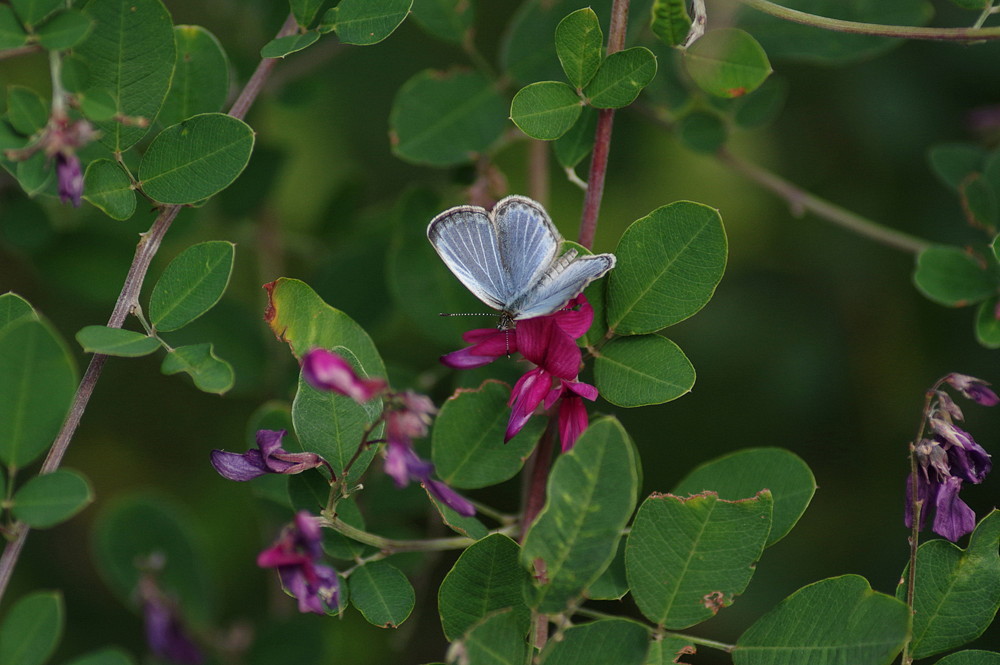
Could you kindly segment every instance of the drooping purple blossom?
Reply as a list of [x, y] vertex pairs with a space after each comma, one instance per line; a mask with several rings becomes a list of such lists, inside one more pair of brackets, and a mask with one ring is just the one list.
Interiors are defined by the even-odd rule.
[[281, 446], [282, 439], [286, 434], [286, 430], [259, 430], [256, 437], [257, 449], [251, 449], [241, 454], [214, 449], [210, 455], [212, 465], [221, 476], [234, 481], [248, 481], [268, 473], [291, 475], [324, 465], [329, 469], [329, 464], [317, 454], [308, 452], [292, 453], [285, 451]]
[[62, 203], [71, 203], [75, 208], [80, 206], [82, 197], [84, 180], [79, 159], [75, 153], [69, 152], [59, 152], [55, 154], [56, 164], [56, 172], [60, 199]]
[[191, 637], [180, 613], [178, 605], [159, 588], [153, 573], [146, 572], [139, 579], [138, 593], [143, 612], [146, 638], [150, 651], [159, 658], [180, 665], [199, 665], [204, 662], [204, 655]]
[[257, 559], [257, 565], [263, 568], [276, 568], [283, 587], [298, 600], [298, 611], [322, 614], [338, 611], [339, 606], [339, 577], [332, 567], [322, 564], [321, 531], [318, 519], [305, 511], [300, 511], [295, 516], [293, 523], [285, 527], [279, 537], [271, 547], [261, 552]]
[[304, 379], [316, 389], [330, 391], [350, 397], [360, 404], [365, 403], [387, 388], [387, 383], [381, 378], [359, 378], [351, 365], [340, 355], [325, 349], [314, 349], [303, 356], [302, 369]]
[[984, 406], [993, 406], [1000, 403], [1000, 398], [988, 387], [990, 384], [982, 380], [967, 375], [956, 373], [952, 373], [945, 379], [947, 383], [956, 389], [964, 396]]

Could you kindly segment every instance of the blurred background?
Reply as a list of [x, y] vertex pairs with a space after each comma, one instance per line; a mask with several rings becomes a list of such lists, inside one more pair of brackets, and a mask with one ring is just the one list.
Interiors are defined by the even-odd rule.
[[[353, 610], [340, 620], [297, 615], [268, 572], [254, 566], [255, 554], [271, 541], [287, 514], [255, 497], [247, 487], [221, 480], [207, 463], [211, 449], [245, 450], [254, 412], [267, 400], [289, 400], [294, 391], [295, 361], [263, 323], [264, 284], [282, 275], [302, 279], [369, 330], [387, 361], [395, 387], [429, 387], [438, 403], [450, 393], [455, 379], [437, 366], [437, 356], [461, 345], [427, 338], [394, 306], [386, 276], [389, 230], [399, 223], [422, 230], [429, 218], [400, 219], [398, 200], [416, 186], [438, 194], [441, 209], [461, 202], [472, 168], [435, 168], [408, 164], [392, 154], [387, 123], [395, 92], [421, 69], [472, 65], [460, 47], [433, 39], [408, 20], [385, 43], [365, 48], [338, 45], [333, 38], [283, 60], [247, 119], [258, 135], [252, 161], [239, 181], [202, 208], [183, 210], [164, 242], [145, 289], [173, 257], [194, 242], [220, 238], [237, 243], [236, 269], [228, 293], [215, 310], [167, 340], [172, 343], [211, 341], [236, 370], [236, 387], [223, 397], [199, 393], [185, 376], [163, 377], [157, 356], [109, 361], [65, 462], [91, 478], [98, 501], [67, 525], [31, 534], [7, 599], [41, 588], [63, 588], [68, 607], [67, 634], [57, 661], [111, 643], [144, 654], [141, 618], [109, 592], [92, 561], [88, 530], [102, 508], [137, 490], [174, 505], [193, 525], [208, 568], [214, 605], [202, 632], [253, 631], [265, 647], [250, 662], [424, 663], [443, 659], [445, 644], [435, 610], [436, 585], [455, 555], [403, 562], [418, 591], [417, 612], [395, 632], [371, 627]], [[644, 493], [670, 490], [693, 466], [742, 447], [779, 446], [795, 452], [811, 466], [820, 489], [796, 529], [764, 555], [748, 590], [734, 605], [690, 632], [729, 643], [775, 603], [807, 583], [848, 572], [865, 576], [877, 590], [892, 594], [909, 551], [902, 519], [908, 443], [918, 427], [924, 392], [937, 378], [953, 370], [1000, 383], [998, 356], [975, 343], [972, 309], [947, 309], [922, 298], [912, 286], [913, 256], [852, 234], [811, 215], [794, 217], [785, 202], [760, 189], [710, 154], [690, 149], [647, 114], [630, 108], [617, 113], [596, 251], [611, 251], [627, 225], [665, 203], [687, 199], [719, 208], [730, 240], [729, 266], [713, 300], [696, 315], [664, 332], [687, 352], [699, 375], [693, 392], [672, 403], [631, 411], [598, 401], [597, 411], [618, 415], [635, 440], [644, 463]], [[848, 209], [929, 241], [960, 245], [984, 239], [966, 224], [958, 199], [928, 168], [927, 149], [945, 141], [984, 141], [969, 126], [970, 111], [1000, 105], [1000, 44], [964, 45], [912, 41], [835, 63], [772, 57], [773, 78], [788, 94], [770, 124], [752, 129], [731, 127], [728, 150]], [[0, 174], [0, 292], [14, 291], [31, 301], [72, 344], [81, 370], [88, 359], [71, 340], [81, 326], [106, 323], [141, 232], [150, 227], [152, 212], [141, 209], [127, 222], [112, 221], [88, 204], [75, 211], [49, 199], [28, 200], [9, 177]], [[244, 82], [287, 12], [285, 3], [262, 0], [164, 0], [176, 24], [199, 24], [216, 35], [231, 58], [236, 84]], [[368, 518], [371, 531], [417, 535], [424, 504], [409, 509], [375, 473]], [[492, 0], [476, 2], [475, 44], [490, 62], [497, 64], [505, 32], [521, 2]], [[575, 238], [583, 196], [552, 160], [548, 209], [565, 236]], [[497, 153], [495, 163], [513, 193], [527, 193], [529, 142], [515, 139]], [[47, 88], [48, 62], [39, 54], [1, 62], [0, 83]], [[972, 404], [966, 410], [968, 429], [988, 451], [1000, 451], [1000, 413]], [[962, 493], [980, 517], [998, 502], [995, 478]], [[518, 485], [513, 481], [494, 491], [471, 494], [512, 512], [517, 509]], [[936, 1], [934, 25], [969, 25], [975, 16]], [[673, 55], [661, 48], [658, 83], [670, 92]], [[518, 366], [500, 360], [489, 372], [507, 380], [517, 376]], [[733, 6], [709, 2], [710, 20], [727, 21]], [[729, 662], [701, 648], [691, 663]], [[629, 599], [602, 609], [635, 613]], [[973, 646], [997, 649], [1000, 638], [994, 634]]]

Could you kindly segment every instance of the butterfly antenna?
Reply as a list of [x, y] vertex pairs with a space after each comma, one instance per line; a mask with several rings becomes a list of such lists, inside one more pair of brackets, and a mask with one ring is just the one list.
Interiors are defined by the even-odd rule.
[[497, 316], [493, 313], [481, 312], [478, 313], [439, 313], [439, 316], [444, 317], [469, 316]]

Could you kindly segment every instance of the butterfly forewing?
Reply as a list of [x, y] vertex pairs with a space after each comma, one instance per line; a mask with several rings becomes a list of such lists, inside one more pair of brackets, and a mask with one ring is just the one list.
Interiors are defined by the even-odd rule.
[[474, 295], [493, 308], [503, 310], [512, 296], [508, 275], [503, 263], [494, 224], [489, 215], [481, 208], [469, 206], [460, 206], [445, 211], [432, 220], [427, 231], [430, 242], [447, 266]]
[[500, 256], [507, 274], [510, 291], [506, 302], [508, 306], [521, 299], [528, 290], [534, 287], [555, 260], [563, 240], [548, 215], [540, 205], [528, 198], [519, 196], [509, 196], [499, 202], [492, 212], [500, 249]]
[[515, 312], [514, 319], [525, 319], [553, 313], [581, 292], [592, 281], [602, 276], [615, 266], [615, 255], [607, 254], [591, 255], [576, 257], [575, 250], [570, 250], [560, 257], [524, 297], [512, 305], [511, 309]]

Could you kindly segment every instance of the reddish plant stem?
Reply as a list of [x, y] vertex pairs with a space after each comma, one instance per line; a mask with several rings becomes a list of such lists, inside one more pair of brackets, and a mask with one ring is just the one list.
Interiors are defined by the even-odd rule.
[[551, 465], [553, 445], [553, 429], [550, 421], [550, 425], [543, 433], [534, 454], [531, 476], [527, 494], [524, 504], [520, 539], [522, 543], [531, 524], [541, 511], [545, 501], [545, 488]]
[[[141, 235], [133, 260], [107, 325], [112, 328], [121, 328], [128, 315], [138, 304], [139, 295], [150, 264], [158, 249], [163, 238], [182, 206], [174, 205], [162, 208], [148, 232]], [[102, 354], [94, 354], [79, 385], [66, 418], [41, 467], [40, 475], [53, 472], [59, 467], [78, 426], [108, 357]], [[0, 600], [2, 600], [30, 530], [24, 523], [16, 522], [12, 527], [13, 539], [8, 542], [0, 556]], [[276, 61], [272, 59], [264, 59], [258, 66], [231, 109], [230, 115], [242, 119], [258, 95]], [[298, 26], [291, 14], [276, 36], [281, 37], [293, 33]]]
[[[614, 116], [614, 109], [601, 109], [599, 113], [595, 136], [595, 142], [590, 167], [578, 241], [582, 245], [588, 249], [592, 248], [594, 241], [607, 168], [611, 134]], [[623, 50], [628, 20], [629, 0], [614, 0], [611, 17], [607, 48], [607, 55]]]

